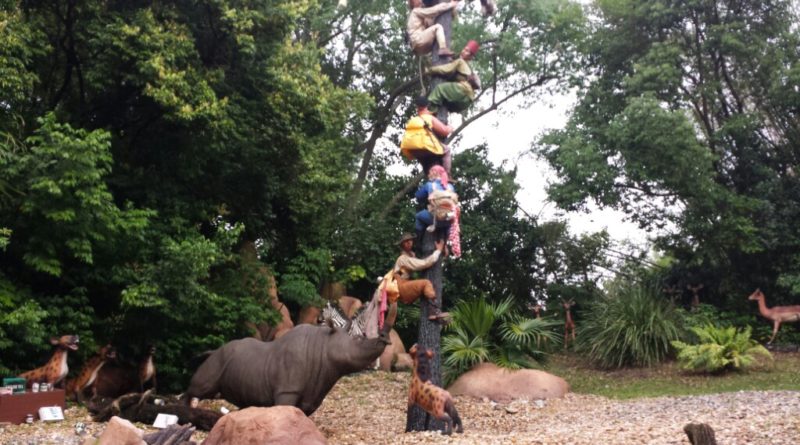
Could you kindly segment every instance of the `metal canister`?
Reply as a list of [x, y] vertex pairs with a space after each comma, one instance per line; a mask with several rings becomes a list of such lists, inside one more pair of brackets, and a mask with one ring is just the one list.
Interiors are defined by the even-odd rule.
[[46, 392], [49, 390], [49, 386], [48, 383], [41, 383], [39, 386], [39, 391], [42, 392]]
[[39, 391], [39, 383], [34, 382], [31, 387], [31, 391], [34, 393], [40, 392]]
[[34, 418], [33, 414], [27, 414], [26, 417], [25, 422], [28, 424], [32, 424], [34, 420]]

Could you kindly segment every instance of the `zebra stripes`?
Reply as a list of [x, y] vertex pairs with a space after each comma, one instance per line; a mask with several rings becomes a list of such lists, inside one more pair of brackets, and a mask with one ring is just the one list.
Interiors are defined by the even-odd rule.
[[347, 317], [340, 306], [327, 302], [321, 313], [321, 324], [326, 324], [329, 322], [335, 327], [346, 329], [349, 335], [354, 336], [365, 336], [365, 328], [366, 322], [365, 311], [366, 307], [361, 307], [354, 315], [352, 319]]

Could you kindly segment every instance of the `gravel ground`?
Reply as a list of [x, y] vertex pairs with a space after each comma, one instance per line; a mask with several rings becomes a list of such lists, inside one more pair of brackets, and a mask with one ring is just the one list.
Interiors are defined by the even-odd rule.
[[[753, 444], [760, 445], [800, 444], [800, 391], [752, 391], [688, 397], [666, 397], [619, 401], [597, 396], [569, 394], [563, 399], [540, 401], [517, 401], [507, 404], [456, 396], [456, 405], [464, 424], [465, 432], [448, 437], [432, 432], [405, 433], [407, 388], [410, 375], [405, 373], [368, 372], [344, 378], [337, 384], [312, 418], [331, 444], [574, 444], [690, 444], [682, 429], [687, 423], [708, 423], [715, 431], [719, 445]], [[105, 425], [91, 422], [84, 408], [72, 407], [65, 412], [65, 422], [0, 427], [0, 445], [81, 444], [84, 437], [101, 433]], [[76, 436], [74, 424], [83, 421], [87, 427], [86, 436]], [[206, 434], [196, 433], [192, 439], [200, 441]]]

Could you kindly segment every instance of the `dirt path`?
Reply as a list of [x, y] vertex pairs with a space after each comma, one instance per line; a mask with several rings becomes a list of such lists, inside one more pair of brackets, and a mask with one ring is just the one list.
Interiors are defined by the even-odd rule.
[[[714, 427], [719, 445], [800, 445], [800, 391], [752, 391], [688, 397], [666, 397], [621, 401], [595, 396], [570, 394], [563, 399], [543, 401], [519, 401], [503, 404], [463, 397], [456, 397], [456, 405], [465, 426], [465, 433], [446, 437], [436, 433], [405, 433], [407, 389], [410, 375], [405, 373], [369, 372], [344, 378], [336, 385], [312, 419], [332, 445], [421, 444], [570, 444], [581, 445], [610, 444], [690, 444], [681, 428], [691, 422], [707, 423]], [[101, 433], [105, 425], [89, 422], [84, 408], [69, 408], [66, 413], [67, 420], [56, 424], [41, 424], [0, 427], [0, 445], [20, 445], [81, 444], [85, 437]], [[85, 422], [89, 434], [82, 436], [75, 435], [76, 422]], [[199, 441], [206, 435], [197, 433], [192, 439]]]

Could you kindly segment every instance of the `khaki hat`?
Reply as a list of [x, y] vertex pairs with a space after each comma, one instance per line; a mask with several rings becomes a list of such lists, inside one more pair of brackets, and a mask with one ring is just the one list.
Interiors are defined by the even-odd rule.
[[416, 236], [410, 233], [404, 233], [396, 244], [399, 246], [404, 242], [408, 240], [416, 240]]

